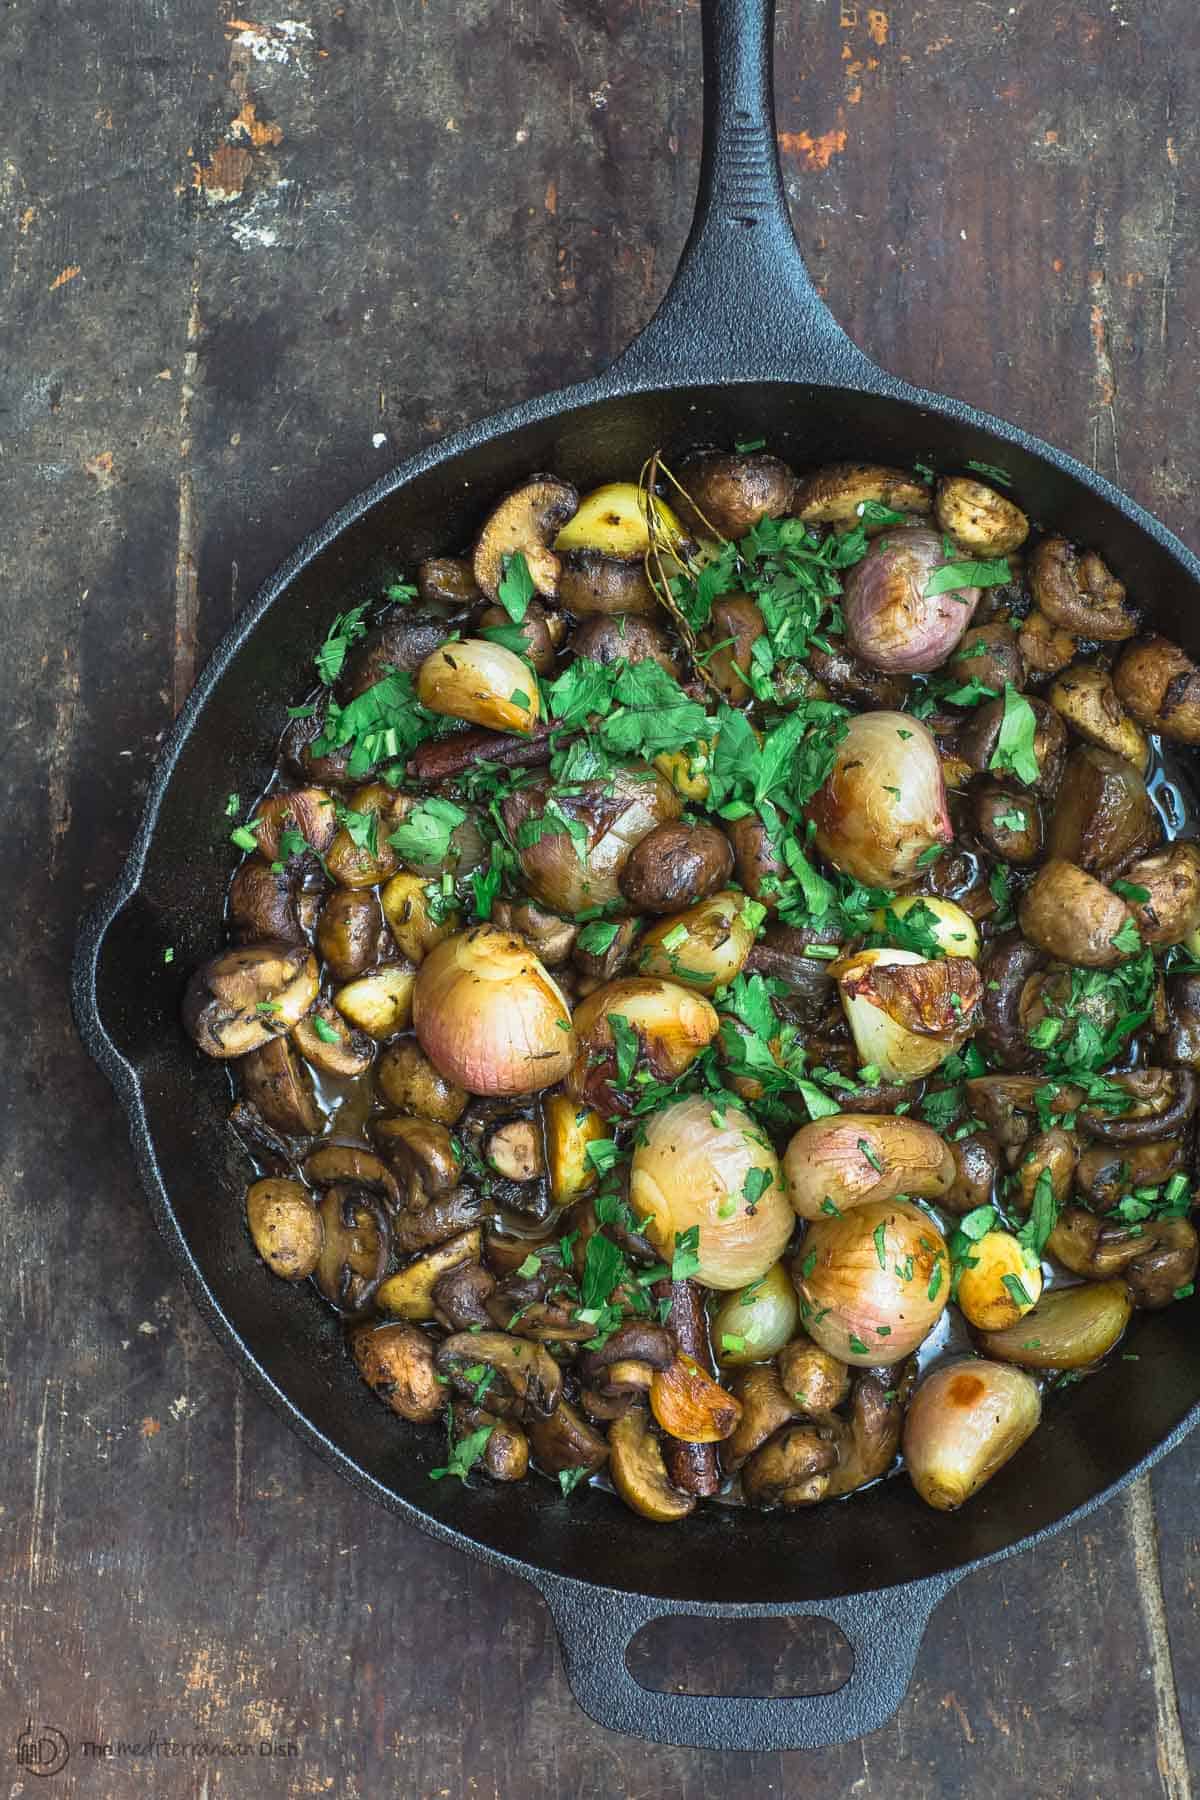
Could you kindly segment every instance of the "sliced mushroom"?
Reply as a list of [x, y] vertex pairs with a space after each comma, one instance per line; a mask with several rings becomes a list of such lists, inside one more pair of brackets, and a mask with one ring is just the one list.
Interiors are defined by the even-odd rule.
[[1145, 734], [1123, 707], [1107, 672], [1094, 663], [1086, 662], [1066, 669], [1051, 686], [1048, 701], [1080, 737], [1130, 762], [1140, 773], [1145, 774], [1149, 759], [1149, 747]]
[[483, 1213], [483, 1199], [475, 1189], [463, 1185], [440, 1197], [418, 1212], [404, 1210], [397, 1213], [393, 1222], [393, 1242], [398, 1255], [408, 1255], [432, 1247], [479, 1222]]
[[1116, 1145], [1093, 1144], [1083, 1151], [1075, 1168], [1074, 1185], [1091, 1211], [1103, 1214], [1112, 1211], [1123, 1197], [1137, 1188], [1160, 1186], [1185, 1166], [1188, 1159], [1188, 1146], [1184, 1139], [1170, 1138], [1146, 1144]]
[[989, 1060], [1003, 1068], [1016, 1070], [1029, 1066], [1031, 1054], [1021, 1016], [1021, 1000], [1028, 981], [1046, 966], [1047, 952], [1014, 932], [992, 941], [979, 965], [984, 991], [979, 1013], [978, 1043]]
[[399, 1207], [400, 1195], [395, 1178], [381, 1159], [359, 1144], [332, 1142], [324, 1143], [310, 1153], [302, 1165], [303, 1175], [310, 1185], [322, 1190], [337, 1185], [348, 1185], [365, 1190], [379, 1198], [390, 1211]]
[[523, 1480], [528, 1472], [530, 1456], [529, 1438], [523, 1428], [507, 1419], [501, 1418], [483, 1408], [455, 1401], [452, 1408], [456, 1440], [482, 1429], [490, 1432], [479, 1464], [493, 1480], [505, 1483]]
[[350, 1341], [353, 1356], [360, 1373], [370, 1388], [394, 1413], [415, 1423], [428, 1422], [437, 1417], [445, 1405], [444, 1389], [437, 1380], [434, 1365], [434, 1346], [430, 1338], [416, 1326], [399, 1322], [380, 1326], [366, 1325], [353, 1332]]
[[838, 1460], [830, 1474], [823, 1498], [830, 1499], [851, 1493], [886, 1474], [894, 1462], [899, 1448], [904, 1412], [894, 1381], [886, 1383], [869, 1370], [855, 1377], [848, 1422], [838, 1421]]
[[209, 1056], [220, 1059], [238, 1058], [287, 1033], [311, 1008], [319, 988], [319, 965], [306, 947], [276, 941], [220, 952], [197, 969], [188, 983], [183, 1002], [183, 1022], [199, 1048]]
[[536, 592], [552, 599], [557, 593], [562, 564], [552, 548], [559, 531], [577, 511], [580, 499], [576, 488], [552, 475], [536, 475], [506, 496], [493, 511], [482, 528], [473, 556], [473, 571], [476, 584], [489, 599], [495, 601], [509, 559], [518, 552], [522, 553]]
[[494, 1370], [496, 1376], [487, 1391], [489, 1406], [494, 1410], [499, 1402], [512, 1402], [526, 1421], [549, 1417], [561, 1402], [562, 1374], [557, 1363], [543, 1345], [498, 1331], [459, 1332], [444, 1340], [436, 1352], [436, 1367], [460, 1393], [473, 1396], [480, 1379], [464, 1373], [482, 1364]]
[[641, 929], [641, 920], [631, 917], [612, 921], [613, 935], [602, 950], [585, 950], [576, 944], [573, 954], [573, 962], [581, 977], [581, 988], [585, 995], [603, 983], [611, 981], [628, 965]]
[[904, 512], [926, 515], [932, 508], [932, 496], [925, 484], [904, 470], [862, 463], [842, 463], [828, 465], [799, 481], [792, 504], [792, 512], [807, 523], [851, 526], [859, 523], [861, 504], [870, 501]]
[[296, 1056], [288, 1039], [281, 1037], [272, 1040], [238, 1060], [236, 1067], [240, 1087], [267, 1123], [283, 1133], [310, 1137], [320, 1131], [323, 1121], [307, 1071]]
[[406, 1116], [371, 1119], [369, 1127], [370, 1136], [396, 1172], [409, 1210], [419, 1211], [431, 1199], [452, 1189], [461, 1179], [462, 1162], [446, 1126], [424, 1119]]
[[376, 1306], [386, 1314], [416, 1322], [434, 1320], [437, 1310], [433, 1291], [440, 1278], [464, 1263], [477, 1263], [482, 1247], [482, 1229], [476, 1226], [422, 1255], [382, 1282], [375, 1295]]
[[287, 1281], [300, 1281], [312, 1274], [318, 1263], [323, 1243], [323, 1224], [308, 1191], [299, 1181], [266, 1176], [250, 1185], [246, 1197], [247, 1222], [257, 1252], [274, 1274]]
[[1125, 590], [1094, 551], [1081, 551], [1059, 535], [1042, 539], [1030, 558], [1029, 577], [1036, 607], [1054, 624], [1086, 640], [1116, 641], [1131, 637], [1137, 628], [1136, 618], [1125, 606]]
[[875, 669], [851, 651], [844, 637], [822, 630], [823, 645], [811, 640], [804, 660], [812, 676], [825, 687], [834, 699], [871, 710], [901, 709], [911, 688], [910, 678], [903, 674]]
[[838, 1459], [838, 1447], [829, 1428], [803, 1424], [789, 1427], [770, 1440], [749, 1459], [742, 1471], [742, 1492], [751, 1503], [764, 1508], [779, 1507], [790, 1509], [816, 1504], [827, 1494]]
[[[752, 1365], [738, 1371], [732, 1383], [732, 1392], [741, 1404], [741, 1413], [733, 1432], [721, 1443], [720, 1454], [721, 1465], [726, 1474], [735, 1472], [776, 1432], [809, 1409], [793, 1397], [775, 1364], [765, 1363]], [[830, 1371], [830, 1378], [825, 1384], [826, 1392], [833, 1393], [837, 1384]]]
[[674, 1340], [665, 1327], [641, 1319], [630, 1319], [619, 1327], [599, 1349], [586, 1352], [579, 1359], [579, 1377], [587, 1386], [604, 1391], [613, 1371], [628, 1368], [631, 1364], [660, 1371], [670, 1367], [676, 1355]]
[[325, 1191], [320, 1206], [324, 1242], [313, 1274], [322, 1294], [338, 1311], [352, 1315], [361, 1312], [374, 1296], [387, 1264], [389, 1237], [383, 1208], [357, 1185], [332, 1185]]
[[439, 1073], [414, 1039], [407, 1039], [390, 1045], [381, 1052], [376, 1078], [380, 1095], [385, 1102], [400, 1111], [410, 1113], [444, 1126], [454, 1126], [469, 1103], [467, 1092]]
[[499, 928], [515, 932], [524, 938], [545, 966], [556, 969], [569, 958], [576, 943], [579, 926], [530, 902], [512, 903], [504, 901], [494, 901], [490, 921]]
[[365, 1033], [351, 1029], [329, 1003], [320, 1000], [312, 1011], [292, 1029], [291, 1040], [305, 1061], [322, 1073], [333, 1078], [349, 1080], [365, 1074], [373, 1062], [377, 1046]]
[[1163, 1308], [1193, 1285], [1197, 1267], [1199, 1245], [1195, 1227], [1184, 1218], [1160, 1222], [1154, 1233], [1154, 1242], [1124, 1270], [1124, 1276], [1135, 1306], [1147, 1310]]
[[695, 1509], [696, 1499], [672, 1486], [668, 1479], [660, 1445], [653, 1431], [647, 1411], [639, 1407], [627, 1411], [609, 1426], [608, 1441], [610, 1449], [609, 1470], [616, 1491], [631, 1509], [653, 1522], [669, 1523], [684, 1519]]
[[545, 1164], [540, 1123], [536, 1118], [518, 1118], [502, 1123], [484, 1137], [484, 1156], [489, 1167], [508, 1180], [522, 1182], [534, 1180], [544, 1173]]
[[593, 1475], [609, 1460], [609, 1446], [607, 1438], [596, 1431], [568, 1400], [560, 1400], [550, 1414], [527, 1413], [525, 1424], [534, 1458], [541, 1469], [550, 1475], [581, 1469]]
[[1112, 1113], [1090, 1102], [1083, 1106], [1081, 1115], [1089, 1134], [1105, 1142], [1117, 1144], [1141, 1144], [1178, 1136], [1191, 1120], [1196, 1108], [1197, 1079], [1191, 1070], [1145, 1067], [1108, 1078], [1111, 1084], [1124, 1090], [1128, 1097], [1128, 1104], [1120, 1113]]
[[709, 674], [730, 705], [740, 706], [751, 696], [751, 688], [746, 678], [751, 669], [754, 644], [766, 636], [766, 625], [762, 613], [756, 603], [745, 593], [728, 593], [717, 598], [712, 604], [710, 619], [702, 635], [702, 641], [708, 649], [706, 664]]
[[1052, 1126], [1030, 1138], [1016, 1166], [1013, 1199], [1019, 1210], [1028, 1212], [1032, 1206], [1035, 1190], [1042, 1175], [1048, 1173], [1053, 1198], [1058, 1206], [1064, 1204], [1070, 1191], [1079, 1154], [1077, 1135], [1058, 1126]]

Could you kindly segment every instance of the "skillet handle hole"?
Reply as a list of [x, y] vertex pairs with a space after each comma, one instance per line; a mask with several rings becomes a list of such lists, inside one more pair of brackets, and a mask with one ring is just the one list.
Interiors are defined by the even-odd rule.
[[830, 1694], [843, 1687], [853, 1673], [854, 1655], [846, 1635], [830, 1620], [804, 1616], [734, 1619], [670, 1615], [652, 1620], [634, 1636], [625, 1650], [626, 1669], [641, 1686], [655, 1692], [727, 1697], [786, 1698]]

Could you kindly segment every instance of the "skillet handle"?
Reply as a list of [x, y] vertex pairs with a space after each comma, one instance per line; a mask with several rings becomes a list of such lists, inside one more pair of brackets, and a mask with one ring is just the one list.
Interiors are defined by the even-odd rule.
[[659, 381], [783, 380], [838, 385], [870, 385], [879, 372], [842, 331], [811, 282], [793, 232], [778, 154], [773, 95], [774, 0], [701, 0], [704, 68], [703, 135], [698, 194], [691, 230], [675, 275], [654, 317], [612, 367], [622, 381], [649, 385]]
[[[820, 1748], [858, 1738], [886, 1724], [905, 1698], [929, 1615], [960, 1577], [956, 1572], [901, 1587], [805, 1605], [709, 1606], [651, 1599], [543, 1574], [536, 1579], [555, 1620], [571, 1690], [584, 1711], [603, 1726], [657, 1743], [727, 1750], [758, 1751]], [[670, 1616], [713, 1616], [716, 1631], [721, 1619], [802, 1616], [829, 1619], [846, 1635], [855, 1656], [852, 1674], [843, 1687], [831, 1693], [777, 1698], [675, 1694], [646, 1689], [630, 1675], [625, 1659], [631, 1640], [650, 1621]]]

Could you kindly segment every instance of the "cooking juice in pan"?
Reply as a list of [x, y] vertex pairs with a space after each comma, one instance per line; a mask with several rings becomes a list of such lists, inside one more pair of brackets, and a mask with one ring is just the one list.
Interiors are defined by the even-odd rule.
[[903, 1466], [931, 1506], [957, 1507], [1018, 1451], [1062, 1389], [1137, 1345], [1136, 1313], [1190, 1294], [1198, 1252], [1192, 1210], [1195, 1069], [1200, 1066], [1200, 877], [1190, 745], [1200, 741], [1200, 674], [1177, 645], [1142, 629], [1137, 600], [1093, 552], [1026, 518], [1003, 470], [839, 464], [797, 473], [759, 444], [690, 454], [587, 494], [542, 473], [499, 501], [467, 556], [431, 559], [330, 621], [310, 694], [293, 696], [275, 780], [254, 807], [230, 802], [233, 839], [247, 853], [229, 888], [225, 948], [193, 975], [184, 1018], [201, 1051], [228, 1061], [235, 1097], [230, 1120], [254, 1163], [247, 1228], [274, 1277], [313, 1282], [344, 1322], [349, 1353], [381, 1401], [380, 1432], [445, 1419], [449, 1444], [431, 1478], [605, 1484], [648, 1520], [679, 1522], [705, 1500], [797, 1509], [846, 1495]]

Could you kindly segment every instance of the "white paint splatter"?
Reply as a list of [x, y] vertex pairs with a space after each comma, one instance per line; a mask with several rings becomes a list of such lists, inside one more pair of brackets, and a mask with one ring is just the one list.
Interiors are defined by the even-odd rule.
[[375, 432], [372, 437], [372, 443], [374, 448], [381, 449], [385, 447], [388, 441], [386, 434], [382, 432]]
[[234, 43], [248, 51], [255, 60], [261, 63], [299, 66], [302, 50], [314, 40], [314, 32], [306, 22], [295, 20], [282, 20], [267, 27], [247, 27], [237, 32]]

